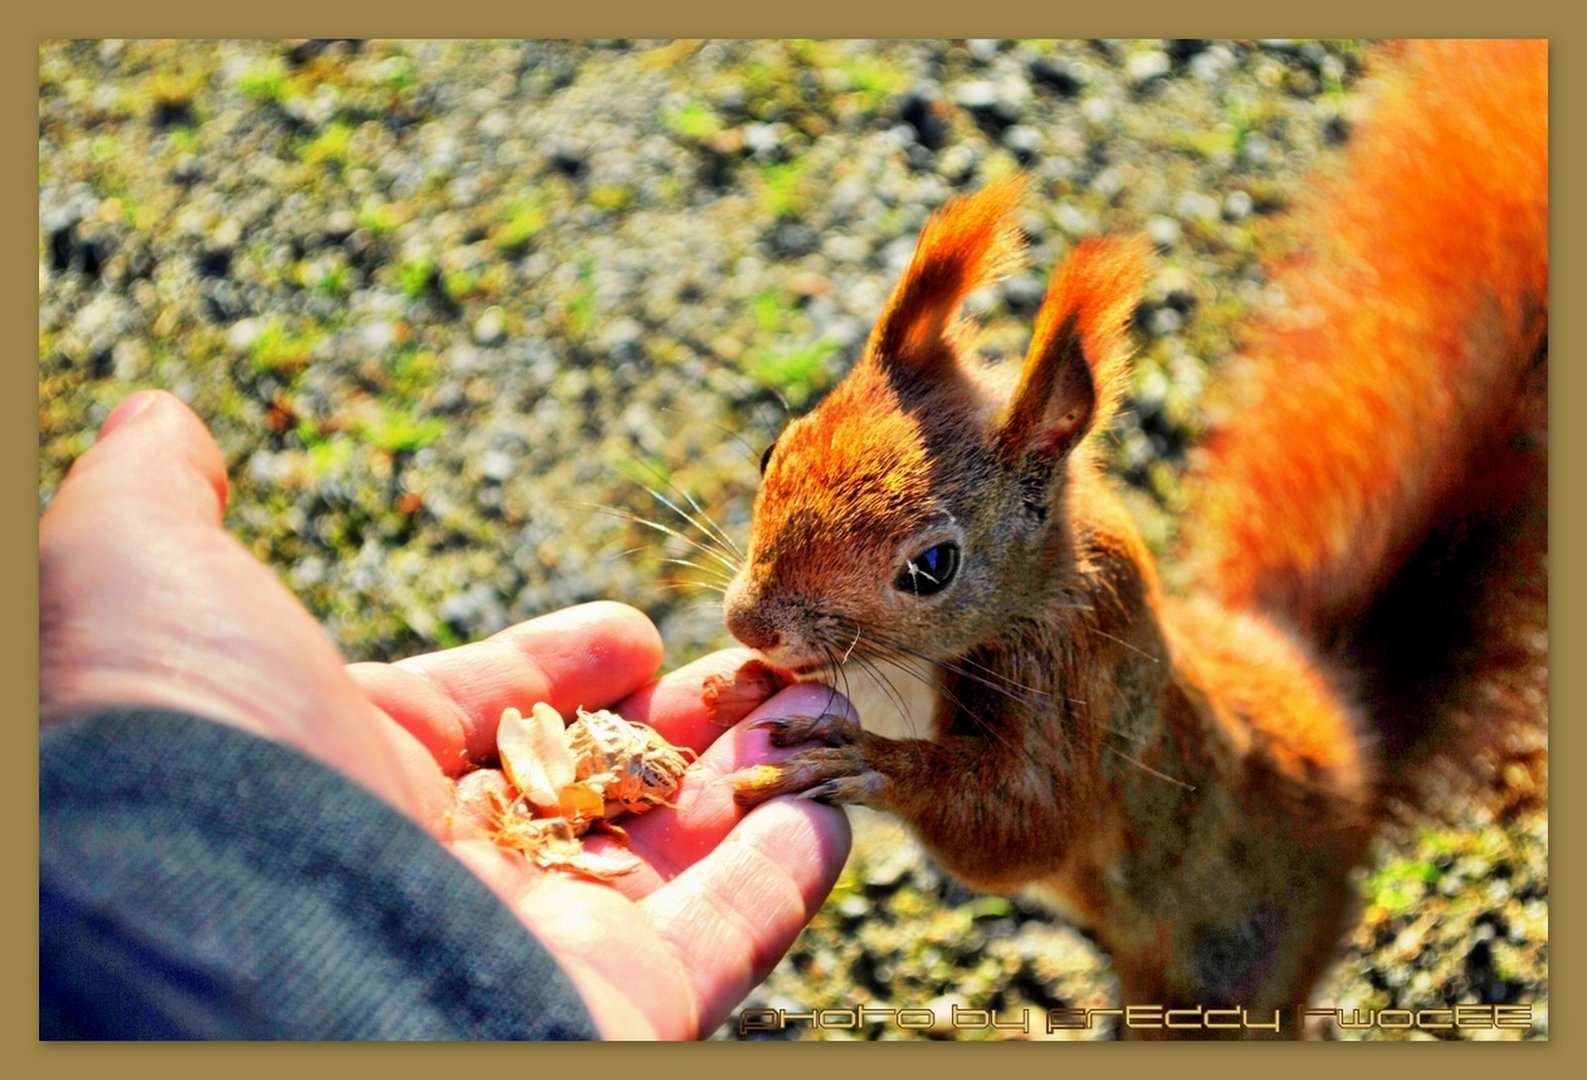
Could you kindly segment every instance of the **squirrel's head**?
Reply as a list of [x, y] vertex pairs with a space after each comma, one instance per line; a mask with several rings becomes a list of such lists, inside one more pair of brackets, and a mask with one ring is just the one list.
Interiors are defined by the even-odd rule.
[[1049, 288], [1021, 371], [987, 367], [968, 354], [971, 327], [959, 315], [966, 296], [1017, 267], [1024, 246], [1013, 216], [1025, 185], [1019, 177], [950, 203], [932, 217], [858, 364], [812, 413], [791, 423], [766, 453], [747, 556], [725, 597], [728, 629], [776, 666], [801, 676], [823, 673], [853, 655], [922, 656], [933, 661], [962, 654], [1053, 594], [1068, 559], [1066, 477], [1084, 451], [1085, 438], [1110, 414], [1122, 374], [1125, 327], [1143, 283], [1145, 258], [1141, 243], [1088, 241], [1078, 246]]

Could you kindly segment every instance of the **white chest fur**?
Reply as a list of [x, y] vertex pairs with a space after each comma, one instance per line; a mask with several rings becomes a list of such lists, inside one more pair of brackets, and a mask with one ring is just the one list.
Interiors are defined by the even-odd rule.
[[898, 664], [869, 662], [863, 665], [852, 662], [844, 666], [835, 684], [851, 701], [863, 727], [872, 733], [890, 738], [934, 739], [936, 732], [933, 720], [942, 694], [939, 675], [933, 667], [924, 661], [908, 660]]

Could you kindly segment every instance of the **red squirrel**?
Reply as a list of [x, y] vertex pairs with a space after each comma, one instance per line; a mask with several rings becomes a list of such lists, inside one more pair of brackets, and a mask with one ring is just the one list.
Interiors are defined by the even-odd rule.
[[1353, 916], [1351, 875], [1394, 806], [1424, 796], [1438, 760], [1539, 762], [1546, 694], [1547, 45], [1537, 42], [1428, 42], [1394, 48], [1338, 177], [1324, 181], [1296, 212], [1302, 251], [1272, 271], [1289, 304], [1250, 330], [1189, 483], [1182, 562], [1193, 571], [1187, 596], [1171, 595], [1100, 466], [1104, 434], [1126, 383], [1127, 328], [1148, 275], [1148, 246], [1136, 240], [1088, 240], [1076, 245], [1046, 292], [1023, 365], [984, 366], [971, 354], [963, 300], [1018, 265], [1020, 179], [997, 182], [936, 212], [851, 373], [810, 414], [787, 425], [765, 457], [747, 557], [724, 598], [730, 632], [791, 678], [882, 690], [883, 701], [858, 705], [859, 724], [834, 715], [771, 721], [773, 743], [799, 748], [788, 759], [735, 777], [742, 805], [785, 794], [888, 810], [908, 823], [944, 868], [976, 888], [1039, 895], [1093, 934], [1112, 956], [1125, 1004], [1286, 1009], [1306, 1002]]

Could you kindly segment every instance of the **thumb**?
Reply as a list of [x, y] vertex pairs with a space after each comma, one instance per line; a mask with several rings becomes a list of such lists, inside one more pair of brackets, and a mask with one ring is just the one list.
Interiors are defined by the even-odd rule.
[[110, 414], [97, 441], [72, 467], [41, 520], [39, 557], [40, 717], [47, 724], [99, 706], [143, 705], [188, 712], [293, 746], [333, 766], [421, 821], [439, 821], [446, 782], [420, 745], [377, 712], [346, 674], [333, 642], [271, 572], [221, 527], [226, 488], [222, 453], [198, 416], [169, 393], [136, 393]]
[[228, 493], [222, 454], [203, 422], [189, 407], [167, 391], [147, 390], [130, 395], [106, 418], [95, 444], [73, 464], [46, 512], [44, 526], [49, 527], [51, 517], [68, 517], [92, 507], [141, 503], [145, 512], [156, 510], [218, 526]]
[[[221, 521], [227, 488], [221, 452], [201, 420], [182, 401], [163, 391], [142, 391], [127, 398], [105, 419], [96, 442], [73, 463], [39, 522], [39, 575], [41, 715], [67, 711], [68, 706], [116, 701], [119, 696], [84, 690], [111, 675], [121, 676], [180, 641], [182, 627], [216, 624], [216, 619], [199, 617], [192, 608], [208, 589], [197, 569], [213, 567], [217, 551], [230, 558]], [[192, 664], [198, 676], [213, 670], [213, 664]], [[235, 598], [223, 589], [214, 589], [215, 597]], [[121, 691], [119, 698], [146, 700]], [[181, 666], [167, 655], [167, 667]]]

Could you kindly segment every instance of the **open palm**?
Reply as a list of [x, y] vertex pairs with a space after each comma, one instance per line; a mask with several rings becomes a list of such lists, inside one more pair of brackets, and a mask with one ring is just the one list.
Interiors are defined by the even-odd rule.
[[[815, 687], [791, 687], [730, 730], [709, 715], [701, 700], [708, 679], [744, 686], [734, 675], [749, 656], [738, 649], [715, 654], [626, 694], [611, 665], [621, 649], [600, 646], [635, 614], [616, 605], [590, 605], [512, 628], [484, 642], [389, 665], [357, 664], [348, 670], [381, 711], [419, 738], [439, 762], [460, 763], [459, 775], [490, 754], [498, 715], [506, 705], [546, 700], [568, 715], [577, 707], [613, 709], [629, 719], [650, 723], [674, 742], [702, 752], [670, 806], [624, 820], [628, 849], [642, 860], [639, 869], [608, 882], [537, 870], [520, 854], [495, 845], [466, 813], [451, 813], [429, 823], [459, 857], [500, 894], [560, 960], [607, 1034], [679, 1038], [708, 1033], [769, 971], [826, 895], [847, 851], [847, 829], [840, 812], [811, 803], [782, 800], [747, 816], [736, 806], [726, 773], [780, 755], [752, 725], [756, 717], [823, 710], [831, 705], [831, 693]], [[568, 634], [570, 620], [586, 621], [585, 634]], [[734, 712], [751, 704], [740, 693]], [[591, 847], [617, 843], [598, 838]]]

